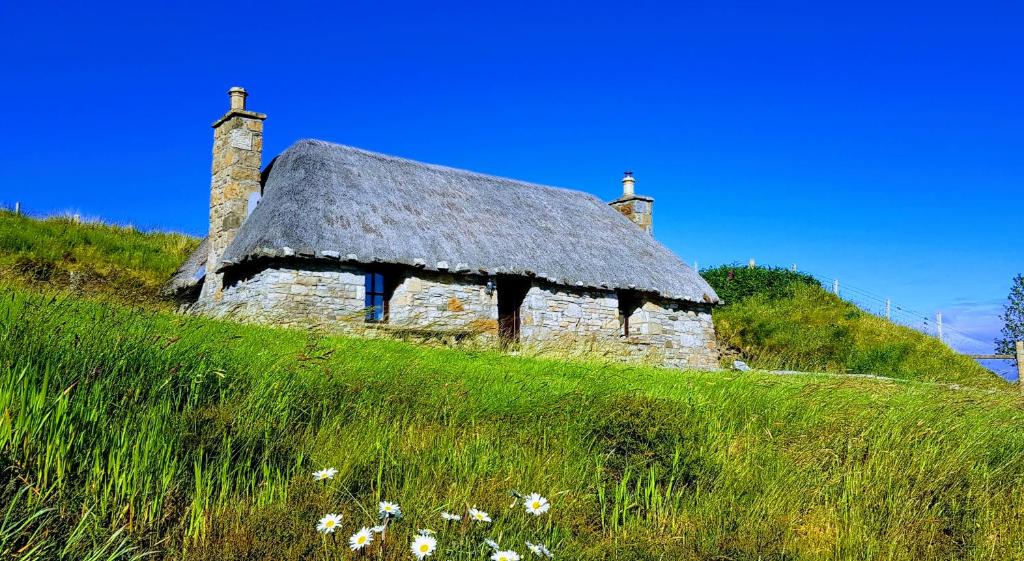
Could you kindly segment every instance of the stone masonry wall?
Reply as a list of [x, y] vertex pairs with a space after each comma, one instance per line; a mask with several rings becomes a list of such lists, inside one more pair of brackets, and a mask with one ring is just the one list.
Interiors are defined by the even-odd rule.
[[623, 337], [623, 319], [620, 315], [618, 297], [615, 291], [583, 290], [547, 285], [536, 285], [531, 287], [523, 303], [522, 336], [525, 343], [542, 345], [546, 342], [564, 343], [571, 339], [587, 342], [597, 350], [629, 362], [651, 362], [679, 368], [716, 368], [719, 363], [710, 306], [653, 299], [646, 300], [630, 315], [630, 338]]
[[209, 253], [206, 263], [207, 275], [200, 298], [215, 300], [221, 298], [222, 275], [216, 271], [224, 252], [233, 240], [240, 226], [248, 214], [250, 197], [261, 192], [260, 176], [261, 172], [262, 138], [264, 114], [232, 110], [214, 125], [214, 132], [208, 241]]
[[498, 310], [496, 294], [487, 295], [485, 281], [442, 273], [442, 275], [409, 275], [395, 289], [390, 302], [389, 323], [401, 326], [446, 330], [470, 330], [494, 335], [497, 331]]
[[656, 300], [645, 301], [630, 317], [630, 337], [624, 340], [629, 354], [634, 357], [657, 356], [666, 365], [684, 368], [717, 368], [719, 354], [715, 338], [710, 305]]
[[[521, 340], [527, 346], [591, 349], [623, 361], [659, 363], [669, 367], [716, 368], [718, 359], [710, 306], [652, 299], [643, 302], [630, 316], [630, 338], [624, 338], [616, 291], [586, 290], [537, 283], [528, 290], [521, 309]], [[302, 264], [302, 270], [276, 264], [225, 286], [220, 301], [199, 299], [194, 309], [200, 313], [289, 326], [314, 326], [343, 331], [356, 330], [363, 325], [364, 301], [364, 271], [355, 266], [339, 264]], [[483, 279], [445, 274], [430, 274], [412, 270], [399, 280], [390, 300], [389, 325], [440, 331], [469, 330], [491, 339], [497, 332], [497, 294], [488, 295]]]
[[618, 310], [618, 301], [613, 291], [571, 290], [560, 287], [535, 285], [530, 288], [524, 300], [522, 308], [522, 337], [525, 342], [553, 340], [568, 333], [578, 337], [594, 335], [604, 338], [617, 336], [619, 331]]
[[274, 266], [259, 271], [251, 276], [225, 286], [219, 300], [201, 299], [194, 305], [197, 312], [222, 317], [227, 316], [252, 321], [288, 326], [344, 327], [346, 323], [361, 322], [363, 318], [365, 289], [363, 272], [355, 268], [332, 265], [318, 265], [304, 264], [302, 269]]

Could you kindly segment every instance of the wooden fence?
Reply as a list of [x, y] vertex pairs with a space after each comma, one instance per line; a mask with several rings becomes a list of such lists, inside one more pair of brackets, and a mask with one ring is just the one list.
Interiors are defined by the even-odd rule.
[[1024, 341], [1017, 341], [1015, 344], [1015, 354], [1011, 355], [1007, 354], [971, 355], [966, 355], [976, 359], [1014, 360], [1016, 364], [1018, 376], [1018, 384], [1024, 390]]

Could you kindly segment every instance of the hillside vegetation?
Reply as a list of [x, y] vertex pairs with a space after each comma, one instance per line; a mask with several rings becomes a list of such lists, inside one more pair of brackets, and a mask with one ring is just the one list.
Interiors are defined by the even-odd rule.
[[[166, 559], [349, 559], [343, 538], [359, 527], [373, 525], [376, 500], [396, 500], [407, 514], [366, 557], [411, 560], [407, 545], [418, 527], [437, 530], [440, 559], [484, 559], [486, 536], [525, 554], [524, 540], [546, 543], [560, 559], [1005, 559], [1024, 557], [1020, 504], [1024, 501], [1024, 404], [1018, 394], [856, 378], [693, 372], [520, 358], [492, 353], [437, 349], [388, 340], [361, 340], [234, 324], [8, 289], [0, 307], [0, 478], [8, 513], [0, 529], [0, 559], [118, 559], [154, 550]], [[512, 489], [541, 492], [554, 506], [539, 519], [510, 506]], [[474, 504], [495, 516], [492, 525], [448, 524], [439, 519], [440, 510], [463, 512]], [[323, 539], [313, 530], [320, 515], [337, 512], [344, 515], [341, 539]], [[313, 482], [311, 472], [331, 465], [340, 471], [330, 482]]]
[[96, 222], [78, 223], [67, 217], [56, 217], [40, 220], [0, 210], [0, 278], [17, 284], [38, 287], [55, 287], [81, 294], [115, 298], [124, 302], [165, 307], [171, 305], [158, 297], [159, 289], [198, 244], [199, 240], [182, 234], [155, 232], [142, 232], [130, 227], [108, 225]]
[[1006, 382], [973, 360], [954, 351], [937, 339], [870, 314], [826, 291], [809, 275], [776, 268], [736, 266], [723, 266], [701, 272], [726, 302], [726, 306], [716, 309], [713, 316], [717, 337], [724, 347], [731, 348], [756, 368], [881, 375], [901, 379], [960, 384], [988, 388], [1006, 388]]

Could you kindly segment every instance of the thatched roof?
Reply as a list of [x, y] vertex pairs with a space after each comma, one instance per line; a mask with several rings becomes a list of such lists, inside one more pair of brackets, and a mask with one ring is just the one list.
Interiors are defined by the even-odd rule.
[[208, 254], [208, 239], [204, 238], [197, 247], [181, 266], [174, 272], [169, 280], [160, 291], [167, 296], [182, 296], [190, 293], [203, 281], [205, 274], [205, 267]]
[[699, 302], [719, 302], [714, 290], [689, 266], [606, 203], [587, 193], [533, 184], [418, 162], [320, 141], [302, 140], [285, 151], [269, 166], [262, 200], [244, 223], [223, 256], [222, 269], [255, 259], [286, 257], [372, 263], [396, 263], [433, 271], [489, 275], [508, 274], [535, 277], [566, 286], [637, 290], [656, 293], [666, 298]]

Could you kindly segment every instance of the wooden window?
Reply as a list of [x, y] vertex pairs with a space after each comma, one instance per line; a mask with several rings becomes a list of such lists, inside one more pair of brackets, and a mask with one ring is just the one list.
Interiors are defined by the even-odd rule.
[[386, 293], [386, 288], [385, 277], [382, 273], [376, 272], [370, 272], [365, 274], [365, 322], [376, 323], [386, 322], [388, 318], [388, 299]]

